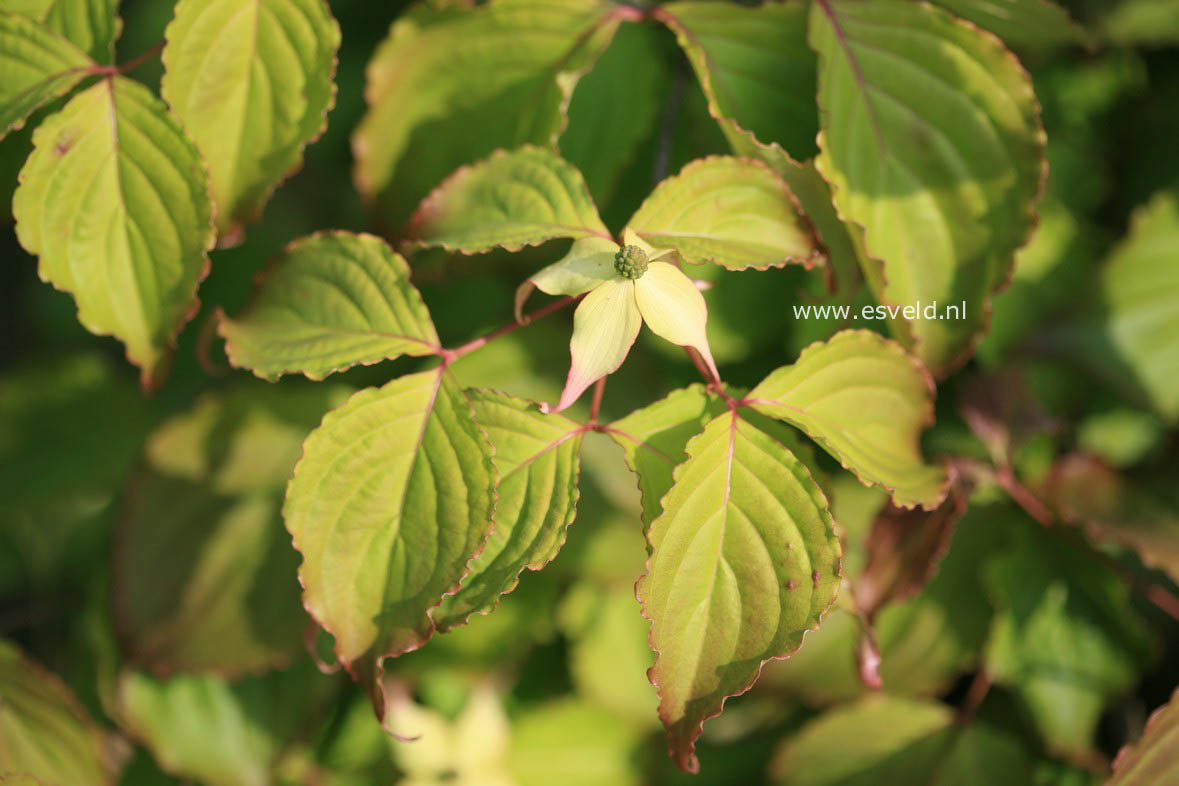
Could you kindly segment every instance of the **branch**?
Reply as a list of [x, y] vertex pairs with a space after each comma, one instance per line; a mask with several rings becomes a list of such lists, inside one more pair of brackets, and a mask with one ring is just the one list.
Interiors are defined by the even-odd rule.
[[555, 301], [536, 311], [525, 315], [518, 321], [513, 321], [491, 332], [453, 349], [442, 349], [439, 353], [443, 360], [444, 365], [449, 365], [458, 359], [479, 349], [491, 342], [530, 324], [535, 321], [575, 303], [583, 296], [581, 295], [565, 297]]

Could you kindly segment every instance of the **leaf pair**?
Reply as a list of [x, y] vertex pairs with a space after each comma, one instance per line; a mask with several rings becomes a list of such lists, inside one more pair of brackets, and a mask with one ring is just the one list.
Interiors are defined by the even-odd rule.
[[[337, 655], [369, 691], [378, 714], [385, 710], [379, 686], [380, 660], [422, 646], [432, 634], [464, 623], [471, 614], [489, 612], [525, 568], [539, 569], [557, 554], [576, 507], [579, 445], [584, 429], [560, 416], [542, 416], [532, 404], [496, 392], [460, 390], [445, 365], [360, 392], [328, 415], [308, 439], [288, 489], [283, 517], [304, 560], [300, 570], [306, 609], [336, 638]], [[220, 323], [230, 361], [268, 379], [297, 372], [318, 379], [360, 363], [373, 363], [403, 355], [441, 355], [437, 333], [403, 259], [376, 237], [338, 232], [315, 235], [292, 244], [264, 278], [253, 304], [240, 316]]]
[[95, 74], [102, 79], [71, 99], [60, 113], [50, 116], [33, 134], [34, 149], [23, 168], [13, 206], [19, 240], [30, 253], [40, 257], [40, 277], [75, 296], [81, 323], [94, 334], [114, 336], [125, 344], [128, 358], [141, 368], [146, 388], [160, 382], [179, 328], [197, 311], [196, 288], [207, 272], [216, 232], [232, 240], [246, 221], [254, 220], [277, 182], [298, 165], [304, 145], [321, 131], [334, 94], [333, 76], [340, 31], [323, 0], [181, 0], [168, 30], [162, 91], [172, 110], [145, 88], [98, 64], [57, 30], [105, 61], [120, 26], [112, 1], [89, 4], [62, 2], [29, 9], [30, 18], [0, 12], [0, 133], [20, 127], [33, 112]]
[[[701, 355], [714, 377], [718, 377], [705, 332], [707, 308], [696, 286], [669, 259], [680, 258], [690, 263], [714, 262], [733, 269], [782, 265], [789, 261], [811, 262], [815, 242], [786, 185], [764, 165], [743, 159], [714, 157], [689, 164], [679, 176], [662, 182], [638, 211], [622, 234], [626, 249], [614, 242], [598, 215], [579, 171], [546, 149], [526, 146], [459, 170], [429, 196], [410, 220], [408, 236], [419, 244], [475, 253], [498, 247], [513, 249], [563, 236], [576, 241], [565, 258], [529, 278], [516, 294], [517, 319], [533, 287], [552, 295], [587, 295], [576, 311], [571, 346], [572, 363], [566, 385], [554, 412], [567, 408], [590, 384], [620, 368], [644, 320], [655, 333], [678, 345], [692, 347]], [[628, 256], [640, 259], [636, 270]]]
[[864, 331], [847, 331], [805, 350], [796, 363], [773, 372], [745, 398], [729, 403], [697, 386], [676, 393], [607, 427], [638, 475], [652, 553], [636, 591], [652, 624], [650, 640], [659, 657], [649, 676], [660, 692], [660, 715], [668, 729], [671, 753], [681, 768], [695, 770], [694, 744], [705, 720], [720, 712], [724, 699], [749, 689], [765, 661], [789, 656], [834, 600], [840, 579], [840, 547], [825, 497], [802, 459], [808, 452], [790, 430], [756, 413], [761, 412], [801, 428], [865, 482], [890, 488], [897, 504], [937, 507], [945, 493], [945, 471], [923, 464], [916, 439], [930, 420], [932, 389], [927, 374], [896, 344]]

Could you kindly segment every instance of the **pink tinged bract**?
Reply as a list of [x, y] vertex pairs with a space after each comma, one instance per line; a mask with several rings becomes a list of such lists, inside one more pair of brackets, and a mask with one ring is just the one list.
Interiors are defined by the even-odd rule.
[[643, 319], [653, 332], [672, 343], [693, 348], [698, 351], [715, 379], [720, 378], [709, 347], [706, 335], [707, 309], [703, 296], [692, 281], [677, 267], [666, 262], [651, 261], [645, 274], [634, 282], [636, 302]]
[[573, 336], [570, 343], [572, 362], [565, 387], [557, 406], [548, 411], [557, 412], [562, 411], [575, 402], [588, 386], [619, 368], [625, 359], [638, 334], [642, 321], [636, 300], [634, 282], [620, 277], [601, 283], [588, 294], [575, 311]]

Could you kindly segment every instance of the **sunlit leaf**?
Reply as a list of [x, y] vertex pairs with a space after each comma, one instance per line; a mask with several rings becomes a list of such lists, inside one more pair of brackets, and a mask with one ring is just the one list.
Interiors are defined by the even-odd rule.
[[893, 319], [893, 328], [937, 376], [963, 363], [986, 324], [991, 294], [1009, 278], [1015, 252], [1026, 241], [1035, 223], [1034, 206], [1044, 177], [1044, 133], [1030, 80], [1014, 57], [998, 41], [933, 6], [893, 0], [822, 0], [811, 5], [810, 43], [820, 55], [819, 102], [823, 118], [817, 167], [831, 186], [840, 216], [864, 228], [868, 256], [882, 261], [883, 269], [866, 275], [879, 301], [896, 307], [965, 304], [959, 319]]
[[15, 130], [19, 130], [33, 112], [53, 99], [64, 95], [87, 76], [94, 64], [90, 58], [69, 41], [22, 16], [4, 12], [4, 7], [0, 5], [0, 139]]
[[92, 333], [117, 336], [126, 346], [128, 358], [140, 367], [145, 385], [158, 384], [181, 325], [195, 313], [197, 284], [206, 272], [214, 235], [204, 167], [197, 149], [159, 100], [140, 84], [121, 77], [109, 77], [74, 97], [60, 113], [49, 118], [34, 133], [35, 150], [24, 167], [14, 201], [18, 237], [28, 252], [40, 256], [41, 278], [72, 294], [78, 304], [78, 319]]
[[895, 343], [867, 331], [843, 331], [826, 342], [816, 343], [804, 350], [795, 364], [775, 370], [747, 396], [759, 412], [797, 425], [865, 483], [880, 485], [891, 491], [895, 504], [905, 507], [936, 507], [944, 497], [947, 479], [944, 468], [923, 463], [919, 442], [921, 430], [932, 422], [933, 387], [927, 373]]
[[772, 766], [775, 784], [786, 786], [866, 786], [889, 783], [919, 783], [931, 786], [986, 786], [997, 783], [1032, 783], [1032, 763], [1020, 739], [981, 721], [957, 725], [951, 708], [940, 703], [916, 701], [885, 695], [875, 695], [818, 716], [781, 747]]
[[483, 161], [459, 170], [430, 194], [415, 213], [408, 228], [408, 236], [422, 245], [439, 246], [467, 253], [486, 251], [497, 246], [513, 250], [560, 237], [583, 238], [597, 236], [609, 240], [611, 236], [599, 217], [581, 174], [571, 165], [546, 149], [532, 146], [525, 146], [509, 151], [500, 151]]
[[614, 5], [592, 0], [503, 0], [472, 8], [421, 3], [399, 17], [369, 65], [366, 93], [369, 110], [352, 139], [357, 162], [354, 176], [362, 193], [379, 203], [388, 224], [398, 228], [424, 196], [454, 169], [503, 148], [530, 142], [554, 147], [565, 122], [564, 111], [578, 80], [608, 45], [623, 13]]
[[1170, 782], [1179, 778], [1179, 690], [1172, 695], [1170, 702], [1159, 708], [1152, 714], [1140, 739], [1122, 749], [1113, 763], [1113, 776], [1108, 786], [1151, 786]]
[[114, 43], [121, 31], [122, 21], [118, 15], [119, 0], [0, 0], [0, 12], [9, 12], [22, 15], [65, 37], [99, 63], [106, 64], [112, 62], [114, 53]]
[[301, 607], [297, 576], [298, 556], [291, 548], [280, 514], [283, 488], [299, 456], [302, 441], [331, 405], [344, 399], [345, 390], [324, 386], [311, 389], [246, 388], [231, 396], [206, 398], [193, 410], [167, 422], [148, 438], [146, 466], [134, 480], [125, 502], [114, 559], [114, 607], [124, 649], [135, 663], [160, 673], [215, 670], [223, 676], [258, 671], [286, 663], [300, 648], [308, 621]]
[[283, 517], [304, 559], [299, 571], [306, 609], [336, 638], [336, 654], [368, 691], [379, 714], [385, 708], [377, 683], [381, 659], [421, 647], [434, 632], [433, 613], [446, 593], [455, 591], [492, 527], [495, 479], [491, 448], [473, 420], [469, 403], [443, 368], [398, 378], [381, 388], [361, 391], [328, 415], [309, 437], [288, 489]]
[[495, 450], [494, 462], [500, 476], [495, 527], [456, 595], [448, 596], [434, 617], [439, 630], [446, 630], [465, 621], [472, 613], [487, 613], [494, 608], [502, 594], [513, 591], [523, 570], [540, 570], [554, 558], [565, 541], [566, 530], [575, 517], [578, 494], [579, 454], [584, 428], [560, 415], [542, 415], [533, 403], [492, 391], [474, 390], [468, 393], [479, 426], [486, 432]]
[[334, 74], [341, 33], [325, 0], [180, 0], [168, 29], [162, 57], [165, 68], [161, 93], [192, 134], [208, 162], [219, 233], [231, 235], [258, 218], [274, 187], [301, 163], [304, 146], [322, 133], [335, 93]]
[[0, 776], [9, 773], [29, 773], [40, 782], [76, 786], [111, 784], [115, 782], [115, 763], [101, 730], [90, 718], [61, 679], [26, 657], [13, 644], [0, 640]]
[[669, 750], [680, 769], [697, 770], [694, 746], [705, 720], [719, 713], [726, 697], [744, 692], [752, 685], [764, 661], [790, 655], [831, 604], [838, 589], [840, 549], [825, 498], [808, 471], [784, 446], [730, 412], [716, 417], [687, 446], [688, 459], [675, 471], [675, 484], [664, 500], [664, 511], [650, 526], [648, 538], [652, 551], [647, 570], [635, 589], [652, 624], [650, 642], [658, 656], [649, 676], [660, 691], [660, 716], [668, 730]]
[[231, 363], [272, 379], [286, 373], [300, 372], [314, 380], [358, 364], [371, 364], [403, 355], [426, 355], [438, 352], [438, 336], [421, 297], [409, 280], [410, 268], [402, 257], [392, 252], [385, 242], [373, 236], [338, 232], [313, 235], [290, 244], [262, 281], [254, 301], [238, 318], [222, 320], [219, 331], [226, 340], [226, 351]]
[[799, 211], [793, 195], [782, 179], [761, 162], [728, 157], [711, 157], [690, 163], [676, 176], [662, 181], [630, 220], [628, 228], [656, 249], [675, 249], [689, 263], [713, 262], [731, 269], [762, 268], [796, 262], [811, 265], [817, 252], [811, 228]]

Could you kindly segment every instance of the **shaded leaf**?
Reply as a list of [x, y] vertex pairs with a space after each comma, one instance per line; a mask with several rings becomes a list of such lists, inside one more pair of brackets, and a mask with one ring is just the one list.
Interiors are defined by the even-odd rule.
[[1169, 703], [1159, 708], [1152, 714], [1140, 739], [1120, 750], [1113, 764], [1113, 776], [1108, 786], [1151, 786], [1179, 780], [1179, 691], [1173, 694]]
[[40, 277], [76, 297], [79, 321], [94, 334], [114, 336], [125, 344], [128, 358], [141, 368], [144, 385], [158, 385], [181, 325], [195, 313], [197, 284], [206, 272], [214, 235], [204, 167], [197, 149], [162, 103], [142, 85], [122, 77], [109, 77], [74, 97], [61, 112], [47, 119], [34, 134], [35, 150], [23, 168], [13, 207], [19, 241], [30, 253], [40, 256]]
[[703, 431], [705, 425], [726, 410], [725, 402], [719, 397], [710, 395], [701, 383], [673, 392], [664, 398], [613, 423], [607, 428], [607, 432], [623, 450], [628, 465], [637, 477], [642, 499], [642, 520], [647, 527], [662, 511], [661, 501], [673, 484], [673, 469], [687, 458], [686, 445], [690, 439]]
[[627, 228], [657, 249], [674, 249], [689, 263], [713, 262], [734, 270], [780, 266], [792, 261], [812, 265], [817, 254], [811, 227], [802, 215], [789, 188], [773, 171], [758, 161], [728, 157], [710, 157], [690, 163], [678, 175], [662, 181], [630, 220]]
[[1122, 543], [1134, 550], [1146, 565], [1163, 570], [1175, 581], [1179, 583], [1179, 510], [1149, 488], [1138, 485], [1121, 476], [1100, 460], [1083, 454], [1071, 454], [1060, 460], [1054, 467], [1047, 484], [1049, 498], [1066, 521], [1085, 525], [1096, 538]]
[[511, 771], [521, 786], [547, 786], [558, 783], [568, 786], [598, 786], [605, 783], [614, 786], [638, 786], [644, 781], [635, 756], [641, 740], [638, 731], [611, 714], [591, 704], [567, 698], [542, 705], [524, 714], [514, 722], [510, 754]]
[[465, 622], [471, 614], [493, 611], [501, 595], [513, 591], [523, 570], [540, 570], [552, 560], [565, 542], [566, 532], [575, 517], [578, 496], [579, 454], [584, 428], [560, 415], [542, 415], [533, 403], [492, 391], [475, 390], [467, 392], [478, 424], [486, 432], [495, 450], [494, 462], [500, 478], [495, 511], [496, 524], [481, 552], [471, 563], [468, 575], [457, 593], [446, 598], [434, 617], [440, 632]]
[[131, 483], [114, 554], [114, 607], [121, 640], [132, 661], [158, 673], [213, 670], [225, 676], [262, 670], [286, 663], [300, 648], [308, 621], [300, 605], [296, 553], [292, 550], [280, 516], [283, 488], [298, 458], [302, 441], [330, 406], [344, 399], [345, 390], [327, 386], [311, 389], [246, 388], [230, 396], [204, 398], [196, 408], [163, 424], [148, 440], [146, 466]]
[[113, 61], [114, 44], [122, 29], [122, 21], [117, 14], [119, 0], [0, 0], [0, 12], [9, 12], [25, 16], [68, 39], [99, 63], [108, 64]]
[[273, 378], [296, 371], [316, 380], [358, 364], [372, 364], [404, 354], [420, 356], [437, 353], [439, 340], [429, 314], [416, 288], [409, 282], [410, 270], [405, 260], [380, 239], [370, 235], [332, 232], [309, 236], [290, 244], [261, 282], [255, 299], [237, 319], [222, 319], [218, 330], [226, 340], [226, 352], [232, 365], [251, 369], [262, 378]]
[[817, 717], [780, 748], [772, 767], [775, 783], [785, 786], [870, 786], [887, 783], [918, 783], [930, 786], [989, 786], [996, 783], [1031, 783], [1032, 763], [1020, 740], [986, 723], [976, 721], [964, 726], [956, 724], [950, 708], [940, 703], [916, 701], [885, 695], [875, 695]]
[[728, 118], [766, 144], [780, 142], [794, 159], [800, 160], [814, 155], [818, 120], [815, 104], [815, 57], [806, 47], [806, 3], [768, 3], [750, 8], [712, 2], [673, 2], [659, 6], [652, 14], [675, 32], [694, 69], [717, 118]]
[[1147, 403], [1168, 423], [1179, 423], [1179, 267], [1174, 264], [1173, 248], [1179, 241], [1179, 195], [1163, 191], [1133, 215], [1130, 232], [1101, 271], [1099, 302], [1077, 321], [1063, 326], [1052, 339], [1105, 381]]
[[757, 411], [798, 426], [866, 484], [881, 485], [891, 492], [894, 503], [903, 507], [937, 507], [945, 496], [947, 478], [943, 467], [924, 464], [919, 443], [920, 431], [932, 422], [933, 385], [924, 369], [896, 344], [868, 331], [851, 330], [840, 332], [826, 342], [817, 342], [804, 350], [795, 364], [776, 370], [751, 391], [748, 398]]
[[94, 64], [90, 58], [69, 41], [22, 16], [4, 12], [5, 8], [0, 5], [0, 139], [15, 130], [19, 130], [36, 109], [65, 94], [85, 78]]
[[424, 246], [440, 246], [465, 253], [478, 253], [498, 246], [512, 250], [560, 237], [583, 238], [595, 236], [610, 240], [611, 236], [599, 217], [580, 172], [548, 149], [525, 145], [510, 151], [498, 151], [486, 160], [458, 170], [429, 195], [414, 214], [407, 230], [409, 238]]
[[887, 604], [900, 602], [919, 593], [937, 572], [942, 557], [948, 547], [954, 526], [966, 511], [966, 494], [952, 489], [941, 505], [932, 511], [908, 510], [889, 505], [876, 519], [864, 544], [867, 560], [863, 570], [854, 582], [856, 605], [869, 619], [873, 619], [881, 608]]
[[334, 75], [341, 31], [323, 0], [180, 0], [168, 29], [162, 57], [165, 69], [160, 92], [191, 133], [209, 165], [211, 194], [216, 205], [217, 228], [223, 237], [241, 233], [241, 225], [256, 221], [275, 186], [302, 163], [303, 148], [326, 128], [326, 115], [335, 99]]
[[635, 588], [651, 625], [650, 642], [658, 656], [649, 676], [660, 692], [660, 716], [668, 730], [669, 750], [680, 769], [697, 770], [694, 748], [704, 721], [720, 712], [725, 698], [748, 690], [766, 660], [785, 657], [800, 646], [805, 631], [817, 627], [820, 617], [833, 601], [838, 588], [840, 547], [824, 497], [805, 467], [784, 446], [730, 412], [714, 419], [687, 446], [688, 459], [675, 471], [675, 484], [664, 500], [664, 511], [650, 526], [648, 538], [652, 551], [647, 571]]
[[213, 674], [177, 676], [163, 681], [130, 670], [120, 675], [117, 691], [117, 715], [121, 726], [148, 748], [164, 770], [177, 778], [194, 779], [211, 786], [263, 786], [274, 783], [273, 768], [281, 752], [297, 739], [309, 735], [339, 692], [340, 680], [321, 676], [308, 659], [302, 659], [294, 669], [230, 683]]
[[1066, 10], [1052, 0], [932, 0], [938, 5], [996, 35], [1007, 44], [1017, 49], [1038, 52], [1048, 51], [1070, 45], [1088, 45], [1091, 38], [1085, 29], [1070, 17]]
[[1153, 648], [1147, 630], [1129, 604], [1127, 584], [1086, 549], [1026, 519], [1014, 532], [1007, 552], [995, 557], [986, 567], [989, 588], [998, 610], [985, 655], [988, 669], [997, 683], [1011, 686], [1026, 706], [1048, 748], [1084, 758], [1092, 746], [1099, 717], [1108, 702], [1131, 689]]
[[810, 43], [820, 55], [819, 102], [823, 120], [816, 166], [830, 185], [841, 217], [864, 228], [868, 256], [882, 261], [882, 269], [865, 271], [879, 301], [897, 307], [965, 303], [963, 319], [893, 319], [892, 328], [939, 377], [966, 360], [986, 325], [991, 294], [1009, 279], [1015, 252], [1025, 242], [1035, 224], [1034, 206], [1044, 178], [1044, 133], [1030, 80], [1013, 56], [992, 37], [934, 7], [895, 0], [821, 0], [811, 7]]
[[442, 368], [398, 378], [383, 387], [364, 390], [330, 413], [308, 438], [288, 490], [283, 513], [296, 547], [305, 557], [299, 571], [306, 609], [336, 640], [336, 654], [368, 692], [379, 715], [385, 709], [378, 682], [381, 659], [421, 647], [436, 629], [432, 614], [445, 595], [456, 590], [491, 529], [495, 481], [491, 447], [474, 422], [468, 401]]
[[370, 109], [353, 136], [356, 183], [365, 197], [378, 202], [388, 226], [399, 227], [426, 194], [457, 167], [490, 154], [495, 149], [531, 143], [554, 146], [565, 123], [564, 110], [578, 80], [610, 42], [623, 10], [595, 0], [503, 0], [473, 8], [418, 4], [396, 21], [369, 65], [366, 97]]
[[41, 782], [86, 786], [115, 783], [115, 764], [99, 726], [92, 721], [68, 687], [55, 675], [22, 654], [13, 644], [0, 640], [0, 775], [11, 773], [27, 773]]

